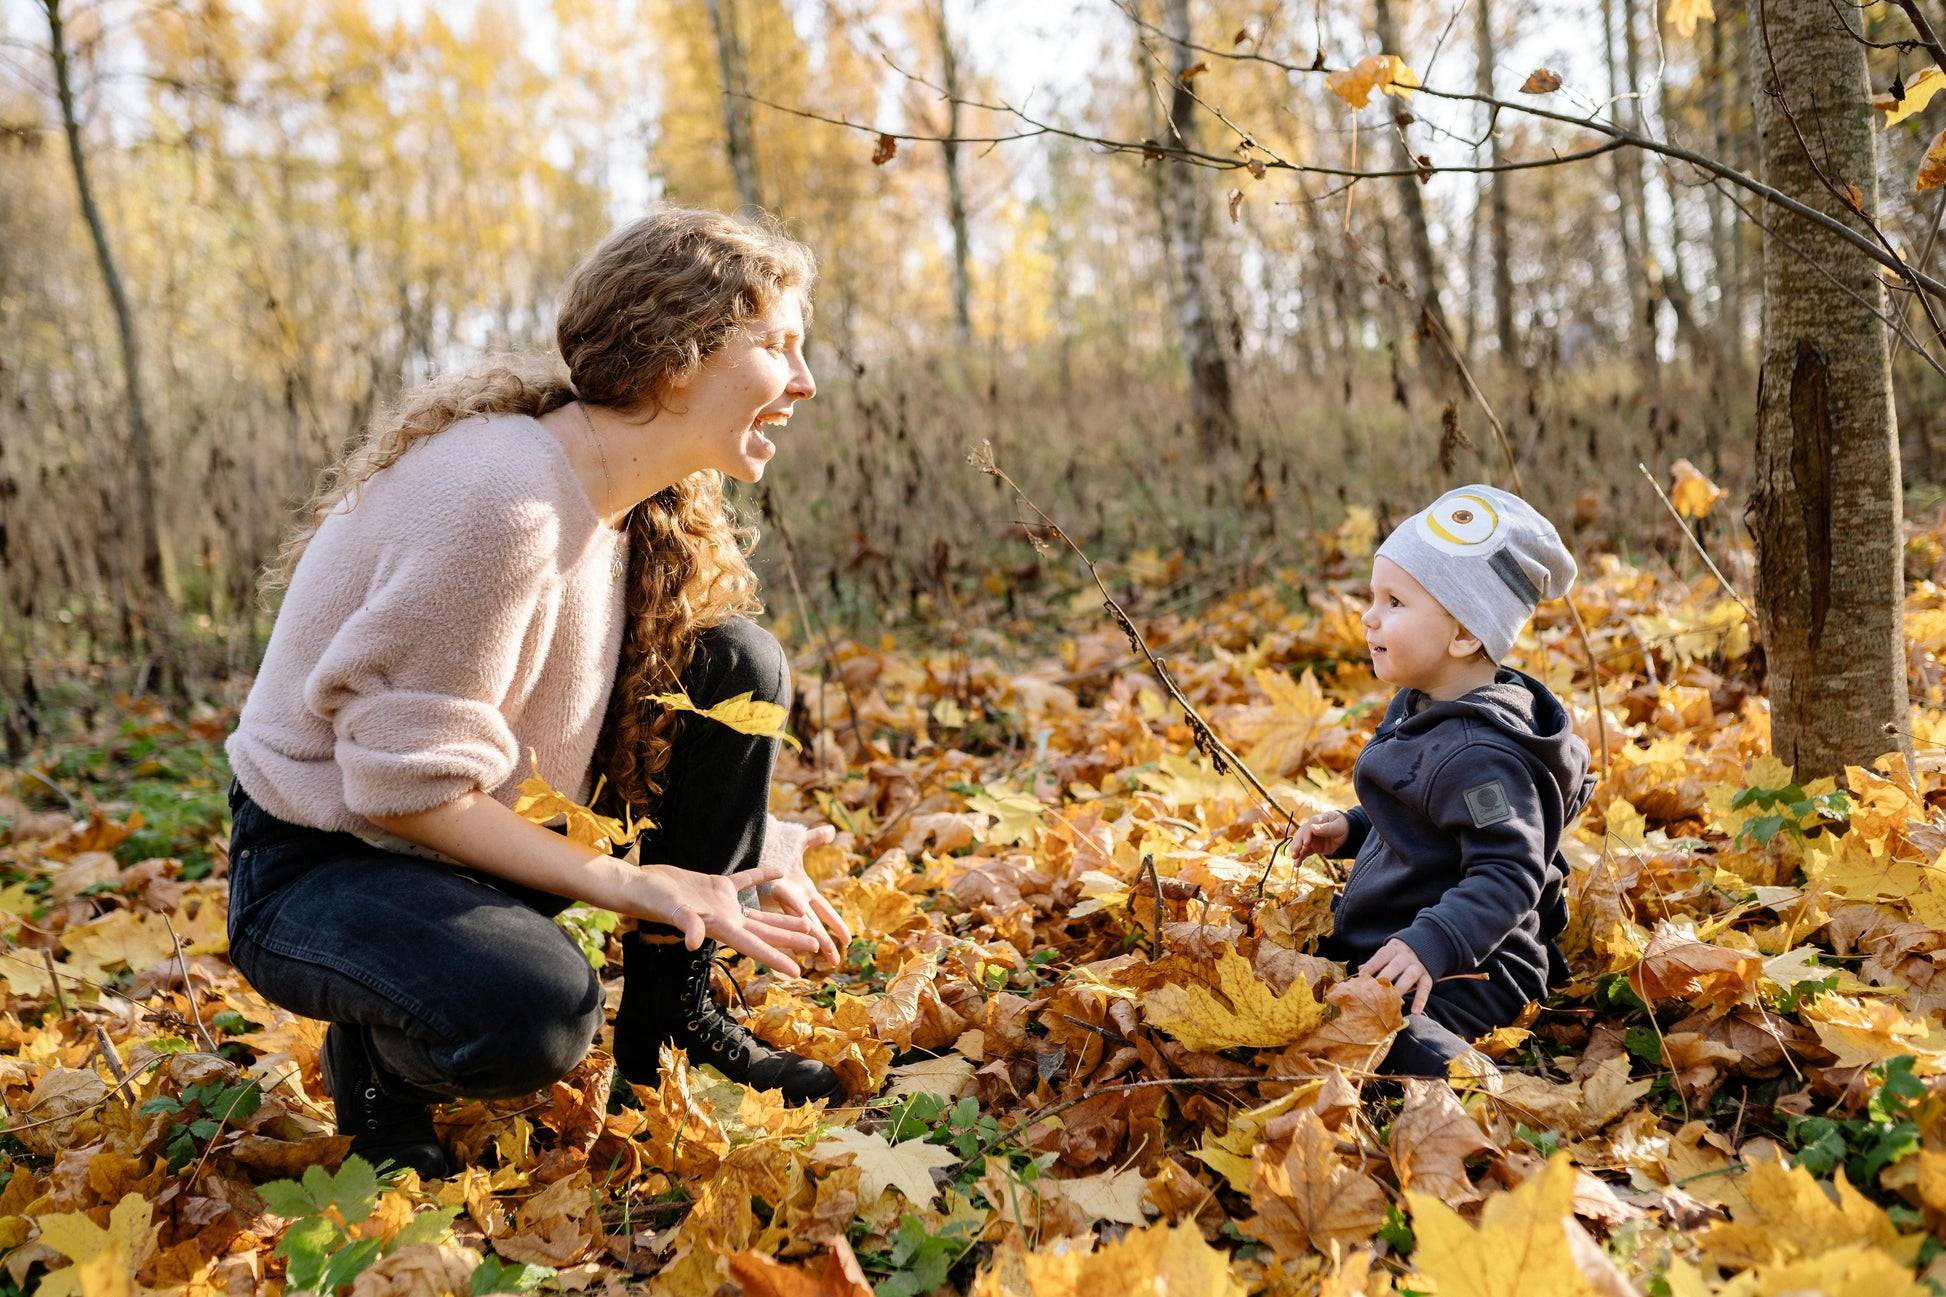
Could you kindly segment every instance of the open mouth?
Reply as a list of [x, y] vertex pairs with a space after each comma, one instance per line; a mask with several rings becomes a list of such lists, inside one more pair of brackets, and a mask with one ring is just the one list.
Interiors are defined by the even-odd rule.
[[767, 426], [782, 426], [788, 423], [790, 415], [782, 412], [766, 412], [755, 417], [747, 430], [762, 444], [766, 454], [776, 450], [775, 444], [764, 430]]

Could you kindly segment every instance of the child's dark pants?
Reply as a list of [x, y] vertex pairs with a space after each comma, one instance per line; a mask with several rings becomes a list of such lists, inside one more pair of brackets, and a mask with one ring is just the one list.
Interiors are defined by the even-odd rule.
[[1421, 1014], [1409, 1014], [1379, 1070], [1392, 1075], [1446, 1078], [1448, 1062], [1470, 1049], [1472, 1041], [1500, 1026], [1514, 1022], [1527, 1003], [1518, 994], [1483, 980], [1447, 980], [1437, 985]]
[[[361, 1027], [387, 1093], [394, 1099], [427, 1102], [461, 1096], [489, 1098], [524, 1094], [560, 1078], [581, 1060], [604, 1020], [602, 986], [572, 939], [552, 920], [570, 900], [470, 871], [379, 849], [354, 836], [294, 825], [271, 816], [233, 782], [229, 928], [232, 962], [267, 999], [302, 1016]], [[754, 866], [761, 854], [777, 743], [692, 717], [682, 728], [665, 773], [666, 791], [643, 838], [641, 860], [727, 874]], [[790, 684], [787, 659], [772, 635], [745, 619], [702, 633], [681, 682], [691, 699], [703, 708], [745, 692], [789, 706]]]

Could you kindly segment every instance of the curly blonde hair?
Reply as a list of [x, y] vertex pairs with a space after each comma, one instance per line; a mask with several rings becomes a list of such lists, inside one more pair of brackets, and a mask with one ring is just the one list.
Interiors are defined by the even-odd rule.
[[[791, 291], [802, 296], [807, 324], [816, 266], [812, 252], [764, 220], [666, 206], [615, 231], [574, 269], [563, 289], [556, 330], [560, 359], [500, 356], [410, 390], [372, 422], [365, 435], [324, 472], [300, 522], [265, 571], [264, 593], [286, 587], [315, 531], [332, 512], [354, 505], [359, 488], [421, 440], [482, 416], [513, 413], [539, 417], [578, 399], [644, 422], [658, 412], [668, 391]], [[616, 680], [595, 755], [595, 767], [607, 775], [604, 805], [646, 814], [658, 799], [680, 718], [646, 697], [673, 689], [688, 664], [697, 632], [761, 610], [756, 579], [745, 558], [756, 531], [739, 526], [716, 471], [694, 474], [635, 506], [625, 521], [630, 547], [625, 633]]]

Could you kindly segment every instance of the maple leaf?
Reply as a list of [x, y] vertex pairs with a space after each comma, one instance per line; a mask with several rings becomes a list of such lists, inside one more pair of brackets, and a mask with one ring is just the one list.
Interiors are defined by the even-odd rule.
[[1495, 1146], [1457, 1100], [1449, 1083], [1414, 1079], [1405, 1082], [1404, 1103], [1393, 1125], [1388, 1148], [1402, 1188], [1416, 1187], [1454, 1205], [1476, 1201], [1481, 1195], [1465, 1172], [1464, 1161], [1468, 1156]]
[[46, 1275], [37, 1291], [50, 1297], [92, 1297], [98, 1293], [131, 1293], [131, 1277], [147, 1263], [155, 1249], [161, 1226], [152, 1224], [152, 1206], [138, 1193], [128, 1193], [115, 1204], [105, 1229], [81, 1211], [39, 1217], [40, 1240], [74, 1262], [75, 1266]]
[[585, 1169], [557, 1181], [524, 1203], [517, 1212], [513, 1230], [494, 1241], [494, 1250], [505, 1258], [522, 1263], [559, 1268], [585, 1259], [601, 1241], [601, 1221], [595, 1210], [593, 1183]]
[[1744, 1179], [1742, 1190], [1747, 1206], [1733, 1211], [1731, 1221], [1712, 1225], [1695, 1240], [1713, 1261], [1734, 1268], [1786, 1263], [1819, 1256], [1836, 1249], [1862, 1244], [1880, 1248], [1909, 1267], [1923, 1242], [1924, 1235], [1901, 1236], [1887, 1214], [1852, 1187], [1840, 1170], [1834, 1178], [1835, 1199], [1807, 1169], [1759, 1161]]
[[1539, 1175], [1531, 1176], [1512, 1191], [1488, 1197], [1477, 1230], [1436, 1197], [1408, 1190], [1406, 1195], [1417, 1245], [1411, 1260], [1418, 1275], [1434, 1280], [1440, 1297], [1521, 1297], [1544, 1293], [1551, 1297], [1600, 1297], [1630, 1288], [1608, 1264], [1600, 1248], [1572, 1218], [1577, 1173], [1567, 1153], [1556, 1153]]
[[842, 1234], [835, 1234], [826, 1242], [829, 1249], [822, 1267], [816, 1269], [781, 1264], [759, 1250], [750, 1250], [724, 1255], [724, 1261], [731, 1276], [741, 1286], [744, 1297], [872, 1297], [872, 1290], [848, 1242]]
[[1801, 1008], [1799, 1016], [1815, 1030], [1821, 1043], [1837, 1056], [1837, 1067], [1871, 1066], [1901, 1055], [1917, 1055], [1926, 1074], [1946, 1069], [1946, 1064], [1928, 1023], [1907, 1018], [1897, 1007], [1882, 1001], [1861, 999], [1834, 994], [1821, 994]]
[[1105, 1171], [1094, 1175], [1064, 1179], [1044, 1178], [1034, 1183], [1041, 1194], [1073, 1205], [1089, 1222], [1104, 1221], [1132, 1225], [1144, 1225], [1147, 1219], [1141, 1209], [1147, 1181], [1139, 1169], [1131, 1168], [1120, 1171]]
[[1550, 70], [1543, 68], [1532, 71], [1520, 88], [1521, 93], [1539, 95], [1551, 93], [1560, 88], [1562, 84], [1561, 77]]
[[1019, 1252], [1003, 1256], [976, 1280], [970, 1297], [1096, 1297], [1109, 1293], [1117, 1297], [1175, 1297], [1194, 1293], [1198, 1297], [1245, 1297], [1245, 1286], [1230, 1272], [1228, 1255], [1210, 1246], [1193, 1223], [1177, 1226], [1161, 1224], [1128, 1231], [1122, 1238], [1090, 1252]]
[[1691, 926], [1660, 919], [1638, 965], [1627, 974], [1631, 990], [1651, 1004], [1680, 998], [1696, 1006], [1724, 1010], [1754, 994], [1763, 969], [1761, 957], [1698, 940]]
[[1255, 1214], [1242, 1228], [1270, 1245], [1282, 1258], [1292, 1259], [1313, 1248], [1325, 1253], [1367, 1242], [1385, 1221], [1387, 1202], [1383, 1189], [1370, 1176], [1351, 1167], [1336, 1155], [1336, 1140], [1313, 1111], [1298, 1112], [1289, 1148], [1280, 1158], [1272, 1145], [1260, 1145], [1253, 1160], [1250, 1198]]
[[786, 708], [778, 704], [754, 698], [754, 690], [724, 700], [708, 708], [700, 708], [683, 692], [651, 694], [645, 700], [658, 703], [672, 710], [693, 713], [717, 722], [746, 735], [779, 739], [796, 749], [801, 749], [801, 744], [784, 729], [789, 714]]
[[1891, 93], [1875, 94], [1872, 98], [1872, 108], [1888, 113], [1883, 127], [1889, 128], [1926, 108], [1935, 94], [1946, 85], [1946, 76], [1937, 65], [1928, 65], [1903, 84], [1903, 96], [1895, 97]]
[[1707, 516], [1716, 503], [1728, 493], [1713, 483], [1687, 459], [1679, 459], [1670, 466], [1673, 482], [1670, 492], [1671, 502], [1680, 516], [1689, 520]]
[[1418, 74], [1395, 54], [1378, 54], [1367, 57], [1352, 67], [1330, 74], [1326, 79], [1327, 88], [1356, 110], [1366, 107], [1374, 90], [1387, 95], [1409, 96], [1412, 89], [1421, 83]]
[[923, 1093], [939, 1096], [950, 1100], [958, 1098], [965, 1084], [975, 1071], [973, 1063], [958, 1055], [948, 1055], [938, 1058], [924, 1060], [894, 1068], [891, 1074], [891, 1084], [882, 1097], [893, 1098]]
[[1038, 797], [1009, 790], [1001, 784], [988, 784], [982, 793], [966, 798], [970, 810], [991, 816], [997, 823], [983, 834], [984, 840], [993, 845], [1032, 845], [1045, 808]]
[[1929, 146], [1916, 175], [1914, 189], [1920, 191], [1928, 190], [1946, 184], [1946, 129], [1942, 129]]
[[[604, 853], [633, 842], [640, 832], [653, 826], [650, 821], [630, 818], [627, 822], [599, 814], [555, 789], [540, 775], [536, 753], [530, 747], [530, 761], [533, 774], [518, 786], [519, 795], [514, 808], [515, 812], [534, 823], [547, 825], [558, 817], [565, 818], [566, 836], [572, 841]], [[594, 800], [599, 799], [601, 785], [598, 781]]]
[[1711, 0], [1671, 0], [1665, 14], [1665, 20], [1677, 35], [1685, 39], [1693, 38], [1699, 21], [1715, 21], [1715, 16]]
[[895, 1188], [913, 1205], [930, 1206], [939, 1194], [931, 1174], [931, 1168], [952, 1166], [959, 1160], [952, 1150], [916, 1139], [891, 1144], [880, 1134], [863, 1132], [847, 1126], [826, 1131], [812, 1151], [812, 1161], [827, 1162], [849, 1154], [860, 1173], [858, 1194], [861, 1204], [872, 1204], [886, 1188]]
[[1276, 1047], [1297, 1041], [1325, 1022], [1331, 1011], [1311, 994], [1308, 980], [1300, 974], [1281, 997], [1257, 976], [1249, 961], [1226, 948], [1213, 964], [1205, 966], [1211, 985], [1169, 983], [1150, 989], [1144, 1000], [1144, 1015], [1150, 1025], [1169, 1033], [1189, 1049], [1208, 1052], [1238, 1046]]

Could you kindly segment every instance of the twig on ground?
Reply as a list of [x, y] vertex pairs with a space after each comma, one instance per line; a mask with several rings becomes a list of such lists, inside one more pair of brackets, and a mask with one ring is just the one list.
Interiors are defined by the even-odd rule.
[[183, 980], [184, 991], [189, 1003], [191, 1020], [209, 1053], [221, 1056], [219, 1047], [202, 1019], [200, 1009], [187, 965], [181, 941], [168, 917], [165, 913], [163, 917], [174, 944], [176, 961]]
[[1218, 774], [1235, 773], [1261, 801], [1263, 805], [1284, 818], [1289, 833], [1295, 833], [1298, 823], [1293, 812], [1284, 806], [1238, 756], [1215, 733], [1180, 688], [1167, 666], [1167, 659], [1157, 656], [1100, 576], [1095, 563], [1065, 531], [1021, 489], [997, 463], [989, 440], [967, 456], [969, 465], [999, 480], [1013, 492], [1017, 499], [1041, 519], [1044, 526], [1083, 562], [1103, 599], [1105, 609], [1127, 637], [1132, 653], [1139, 654], [1168, 694], [1182, 708], [1196, 748], [1211, 760]]
[[40, 954], [53, 991], [56, 1002], [63, 1019], [72, 1015], [64, 992], [61, 987], [51, 950], [42, 947]]
[[119, 1086], [127, 1081], [128, 1073], [113, 1042], [102, 1025], [98, 1024], [94, 1027], [94, 1037], [101, 1055]]
[[47, 775], [32, 767], [15, 767], [20, 774], [32, 779], [50, 789], [63, 799], [71, 816], [77, 820], [86, 818], [86, 812], [71, 794]]

